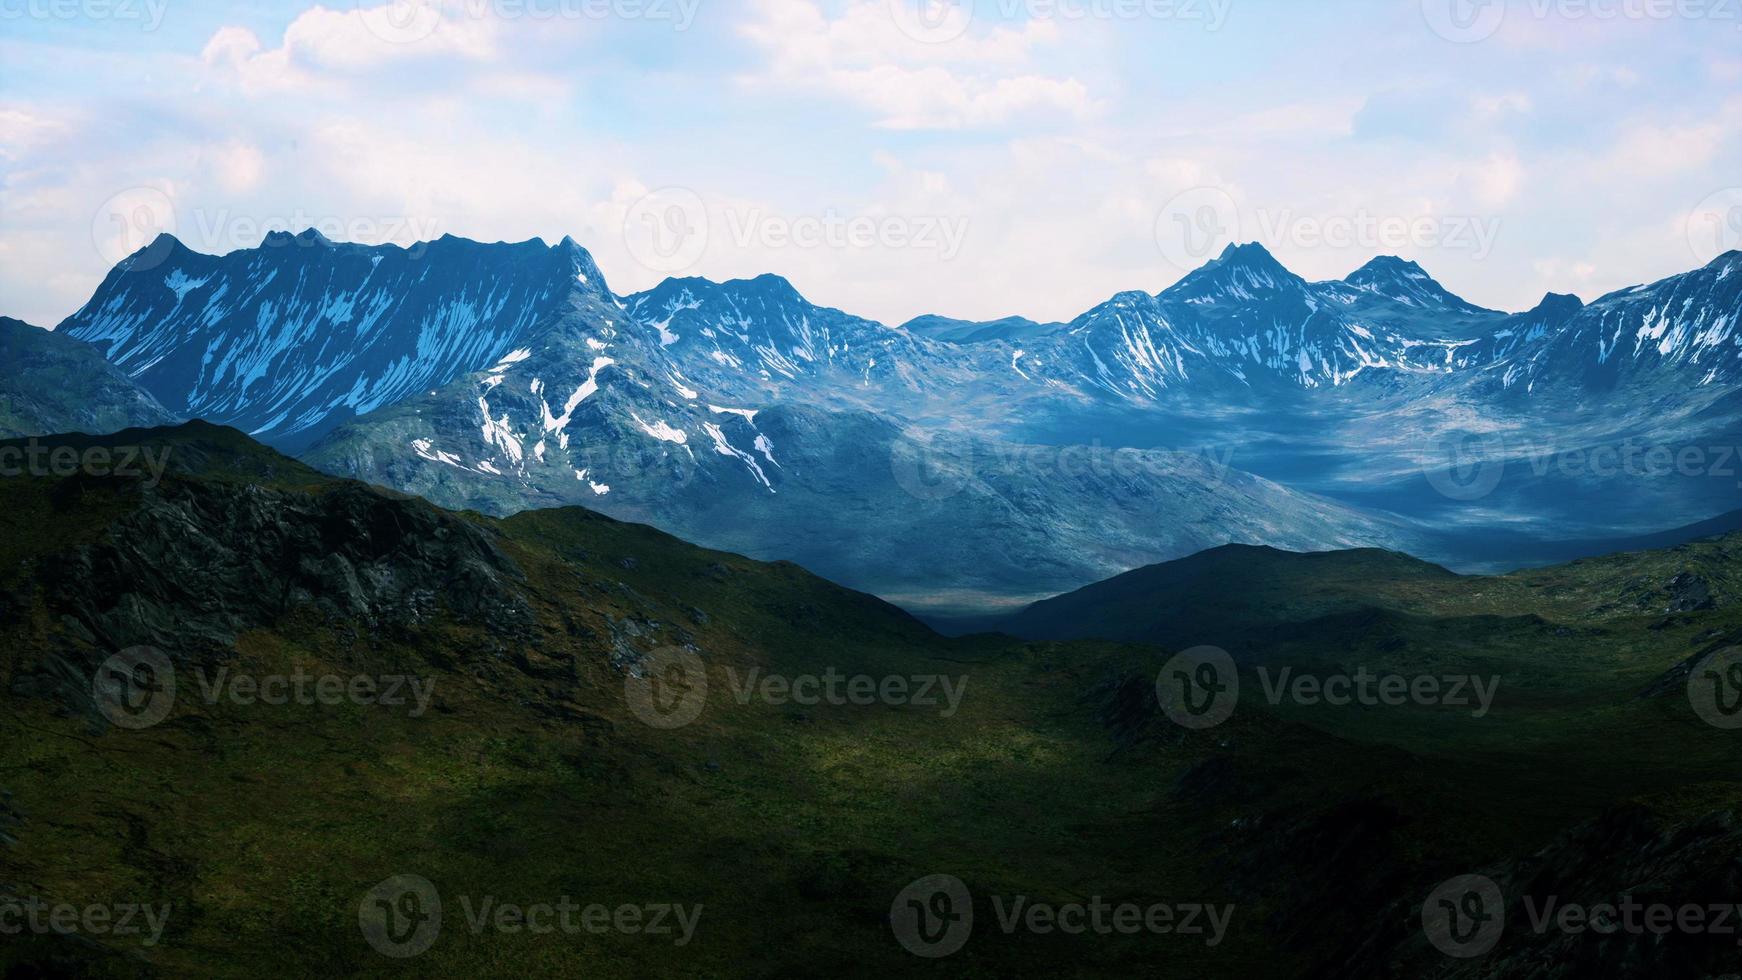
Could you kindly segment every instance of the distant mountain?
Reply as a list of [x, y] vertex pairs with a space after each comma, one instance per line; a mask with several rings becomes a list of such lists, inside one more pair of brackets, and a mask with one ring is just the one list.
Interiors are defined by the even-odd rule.
[[215, 257], [193, 252], [167, 235], [115, 266], [89, 301], [59, 326], [56, 332], [97, 345], [115, 363], [177, 414], [229, 424], [282, 445], [304, 444], [338, 424], [487, 366], [510, 351], [572, 291], [606, 304], [613, 303], [589, 254], [569, 239], [552, 248], [535, 241], [511, 245], [485, 245], [449, 236], [411, 248], [336, 244], [312, 230], [300, 234], [272, 233], [258, 247]]
[[[1742, 386], [1742, 251], [1731, 251], [1698, 269], [1654, 283], [1636, 286], [1605, 295], [1567, 317], [1561, 330], [1546, 331], [1538, 344], [1520, 352], [1509, 385], [1530, 385], [1543, 380], [1601, 394], [1624, 388], [1692, 387], [1716, 392]], [[1551, 295], [1546, 302], [1566, 303], [1566, 298]]]
[[947, 349], [871, 320], [812, 304], [781, 276], [767, 275], [719, 283], [697, 278], [668, 279], [651, 290], [624, 297], [625, 313], [639, 324], [638, 341], [657, 348], [691, 378], [722, 396], [762, 403], [779, 398], [860, 405], [865, 397], [921, 389], [921, 374], [948, 361]]
[[1353, 287], [1408, 306], [1430, 311], [1490, 315], [1496, 312], [1478, 307], [1449, 292], [1416, 263], [1393, 256], [1381, 256], [1372, 260], [1343, 280]]
[[991, 321], [969, 321], [933, 315], [922, 315], [902, 324], [902, 329], [931, 339], [952, 343], [969, 344], [990, 341], [1025, 342], [1057, 332], [1066, 325], [1059, 323], [1038, 323], [1023, 317], [1013, 316]]
[[71, 432], [106, 433], [130, 427], [161, 425], [174, 421], [174, 416], [91, 346], [75, 339], [10, 318], [0, 316], [0, 360], [6, 367], [0, 374], [0, 439]]
[[[91, 341], [174, 411], [236, 425], [332, 469], [492, 513], [577, 501], [762, 557], [800, 558], [861, 588], [1021, 597], [1082, 584], [1120, 570], [1230, 541], [1301, 548], [1399, 545], [1458, 568], [1489, 561], [1495, 541], [1617, 537], [1697, 521], [1734, 508], [1733, 486], [1712, 478], [1653, 480], [1556, 466], [1558, 455], [1636, 440], [1669, 448], [1721, 446], [1742, 431], [1742, 274], [1738, 252], [1693, 272], [1592, 302], [1551, 294], [1536, 309], [1511, 316], [1465, 303], [1412, 262], [1384, 256], [1341, 281], [1308, 283], [1258, 244], [1236, 245], [1162, 292], [1121, 292], [1064, 325], [996, 327], [927, 321], [910, 330], [812, 303], [783, 278], [676, 279], [618, 298], [579, 244], [480, 244], [450, 237], [415, 247], [336, 245], [308, 231], [220, 257], [198, 255], [167, 238], [123, 262], [62, 329]], [[1232, 485], [1185, 464], [1088, 474], [1008, 461], [1064, 460], [1120, 450], [1151, 460], [1213, 459]], [[932, 454], [959, 486], [941, 498], [900, 486], [912, 445], [953, 447]], [[1501, 478], [1471, 497], [1445, 493], [1440, 471], [1466, 463], [1500, 466]], [[960, 479], [962, 453], [1001, 462], [1000, 479]], [[930, 532], [880, 532], [910, 519]]]
[[[521, 509], [579, 503], [625, 520], [644, 521], [713, 547], [800, 562], [845, 583], [921, 606], [993, 604], [1068, 588], [1138, 564], [1231, 541], [1285, 541], [1304, 547], [1408, 542], [1414, 537], [1404, 524], [1289, 490], [1191, 453], [1011, 445], [982, 438], [923, 432], [872, 410], [811, 407], [794, 397], [764, 409], [769, 393], [833, 371], [829, 352], [867, 344], [889, 329], [865, 322], [828, 321], [813, 309], [791, 318], [752, 285], [748, 298], [730, 287], [708, 292], [707, 300], [735, 310], [748, 340], [678, 319], [605, 327], [586, 305], [576, 305], [491, 368], [336, 429], [303, 456], [321, 469], [403, 489], [451, 506], [504, 515]], [[769, 330], [811, 331], [813, 356], [779, 360]], [[699, 289], [689, 284], [670, 298], [679, 313], [693, 311]], [[735, 377], [714, 356], [763, 365], [749, 378]], [[678, 365], [686, 346], [705, 352]], [[719, 397], [722, 388], [750, 401]]]

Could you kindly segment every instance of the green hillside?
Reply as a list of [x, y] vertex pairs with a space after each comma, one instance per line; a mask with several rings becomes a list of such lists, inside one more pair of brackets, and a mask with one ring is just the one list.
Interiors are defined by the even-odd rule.
[[[939, 636], [896, 608], [784, 564], [762, 564], [571, 507], [496, 520], [321, 476], [223, 428], [195, 425], [106, 436], [103, 444], [170, 451], [162, 481], [84, 474], [0, 480], [0, 858], [0, 898], [168, 908], [161, 939], [26, 933], [0, 941], [4, 975], [241, 976], [275, 962], [286, 976], [1105, 976], [1427, 975], [1522, 969], [1550, 940], [1513, 928], [1486, 960], [1447, 960], [1422, 938], [1418, 906], [1438, 881], [1479, 870], [1511, 887], [1551, 877], [1561, 894], [1597, 896], [1645, 879], [1664, 892], [1717, 887], [1737, 803], [1736, 735], [1700, 720], [1688, 698], [1686, 673], [1742, 636], [1736, 537], [1493, 579], [1468, 579], [1383, 551], [1300, 557], [1259, 549], [1223, 549], [1111, 583], [1109, 612], [1067, 596], [1080, 629], [1132, 642]], [[1499, 678], [1485, 712], [1455, 704], [1330, 705], [1264, 697], [1283, 667], [1320, 678], [1346, 672]], [[1029, 902], [1234, 907], [1223, 933], [1052, 931], [999, 924], [1016, 895]], [[1223, 724], [1196, 731], [1172, 723], [1156, 697], [1175, 649], [1222, 645], [1241, 660], [1239, 703]], [[928, 960], [904, 950], [888, 920], [904, 888], [936, 873], [959, 877], [973, 898], [973, 934], [954, 955]], [[701, 906], [688, 937], [622, 927], [537, 935], [509, 917], [471, 925], [483, 901], [528, 906], [565, 900], [608, 907]], [[443, 926], [425, 953], [403, 960], [373, 949], [359, 920], [372, 888], [399, 874], [427, 879], [442, 897]], [[140, 730], [119, 725], [92, 681], [118, 649], [160, 649], [177, 683], [165, 718]], [[261, 703], [233, 686], [205, 695], [223, 677], [409, 678], [405, 703]], [[1591, 976], [1733, 963], [1734, 945], [1715, 936], [1678, 936], [1594, 958]], [[806, 681], [839, 697], [796, 704]], [[1592, 841], [1660, 841], [1614, 854]]]

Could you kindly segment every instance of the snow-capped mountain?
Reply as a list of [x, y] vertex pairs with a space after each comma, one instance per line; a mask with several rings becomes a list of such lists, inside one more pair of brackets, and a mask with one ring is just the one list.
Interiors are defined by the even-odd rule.
[[[449, 237], [414, 249], [337, 245], [306, 232], [222, 257], [198, 256], [169, 239], [122, 263], [63, 331], [92, 341], [174, 410], [313, 445], [305, 455], [319, 466], [490, 512], [576, 502], [762, 557], [796, 558], [852, 583], [900, 594], [928, 585], [1007, 595], [1044, 591], [1225, 540], [1321, 547], [1418, 541], [1409, 523], [1271, 482], [1441, 520], [1419, 462], [1420, 445], [1457, 426], [1588, 441], [1624, 432], [1721, 432], [1738, 417], [1741, 256], [1590, 304], [1554, 294], [1530, 312], [1508, 315], [1461, 301], [1411, 261], [1377, 258], [1343, 281], [1308, 283], [1258, 245], [1237, 246], [1163, 291], [1120, 293], [1067, 324], [957, 342], [813, 304], [777, 275], [725, 282], [679, 278], [619, 299], [575, 242], [486, 245]], [[1667, 488], [1584, 507], [1556, 536], [1608, 529], [1623, 500], [1648, 500], [1662, 523], [1708, 516], [1711, 481], [1683, 501]], [[1541, 479], [1542, 494], [1499, 495], [1480, 519], [1511, 523], [1553, 519], [1567, 488]], [[1150, 455], [1153, 465], [1086, 473], [1011, 462], [1120, 450]], [[936, 469], [955, 489], [938, 496], [913, 477]], [[1203, 447], [1219, 453], [1215, 480], [1189, 462]]]
[[450, 236], [409, 248], [336, 244], [311, 231], [269, 234], [259, 247], [213, 257], [192, 251], [167, 235], [115, 266], [87, 304], [59, 325], [56, 332], [91, 343], [175, 413], [229, 424], [282, 445], [305, 443], [341, 422], [391, 404], [488, 365], [514, 348], [525, 333], [544, 321], [568, 292], [578, 290], [605, 304], [613, 302], [591, 257], [570, 239], [552, 248], [535, 241], [511, 245], [485, 245]]
[[933, 345], [904, 331], [808, 302], [784, 277], [765, 275], [752, 279], [717, 283], [697, 278], [669, 279], [651, 290], [624, 298], [627, 313], [645, 325], [660, 345], [693, 376], [740, 397], [805, 397], [807, 392], [822, 389], [918, 390], [915, 369], [941, 360]]
[[1357, 289], [1417, 309], [1439, 313], [1450, 312], [1477, 315], [1496, 315], [1495, 311], [1478, 307], [1449, 292], [1429, 275], [1419, 264], [1393, 256], [1381, 256], [1375, 258], [1344, 279], [1344, 283]]
[[1601, 393], [1635, 384], [1654, 385], [1667, 381], [1710, 390], [1726, 390], [1742, 384], [1742, 252], [1729, 252], [1703, 267], [1656, 283], [1637, 286], [1603, 296], [1566, 319], [1562, 329], [1547, 332], [1538, 343], [1518, 352], [1512, 384], [1550, 380]]
[[[1337, 388], [1363, 379], [1389, 387], [1457, 368], [1457, 351], [1480, 333], [1475, 327], [1447, 337], [1439, 324], [1422, 325], [1436, 309], [1461, 316], [1477, 310], [1428, 281], [1377, 277], [1373, 263], [1346, 282], [1312, 284], [1289, 271], [1259, 244], [1230, 246], [1222, 255], [1160, 293], [1124, 292], [1077, 318], [1063, 332], [1026, 345], [1020, 361], [1024, 373], [1092, 388], [1109, 397], [1145, 403], [1210, 391], [1230, 396], [1281, 389]], [[1447, 296], [1440, 307], [1427, 309], [1421, 295]], [[1403, 270], [1408, 264], [1393, 260], [1378, 263], [1378, 270]], [[1493, 312], [1485, 317], [1497, 323], [1505, 315]]]

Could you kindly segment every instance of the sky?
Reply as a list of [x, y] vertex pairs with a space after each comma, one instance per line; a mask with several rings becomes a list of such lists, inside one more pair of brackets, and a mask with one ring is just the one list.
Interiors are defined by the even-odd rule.
[[1742, 243], [1742, 0], [569, 0], [410, 0], [312, 5], [262, 0], [0, 0], [0, 313], [50, 327], [84, 303], [112, 264], [162, 230], [207, 253], [255, 246], [267, 230], [315, 227], [333, 239], [406, 244], [450, 234], [493, 242], [571, 236], [592, 252], [614, 291], [627, 294], [672, 275], [788, 277], [810, 300], [893, 324], [923, 314], [1068, 320], [1122, 289], [1161, 290], [1235, 240], [1260, 242], [1307, 279], [1341, 278], [1378, 253], [1413, 258], [1455, 293], [1492, 309], [1527, 310], [1550, 290], [1585, 297], [1689, 270]]

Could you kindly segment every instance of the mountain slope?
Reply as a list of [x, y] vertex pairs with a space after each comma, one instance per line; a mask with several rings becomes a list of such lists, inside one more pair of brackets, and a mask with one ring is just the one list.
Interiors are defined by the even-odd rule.
[[445, 504], [505, 515], [529, 507], [580, 503], [621, 518], [649, 522], [702, 543], [766, 558], [794, 559], [856, 587], [924, 605], [1031, 598], [1165, 556], [1177, 556], [1229, 541], [1277, 541], [1307, 548], [1412, 541], [1410, 528], [1232, 470], [1209, 456], [1172, 452], [1029, 446], [913, 431], [878, 413], [780, 404], [767, 409], [715, 397], [692, 368], [680, 376], [665, 347], [639, 343], [630, 326], [609, 333], [573, 310], [528, 341], [524, 356], [336, 430], [303, 457], [321, 469], [411, 491]]
[[101, 353], [89, 345], [11, 318], [0, 317], [0, 361], [7, 365], [0, 377], [0, 439], [68, 432], [104, 433], [135, 426], [161, 425], [173, 421], [173, 416], [156, 400], [103, 358]]
[[1209, 642], [1239, 653], [1273, 647], [1281, 636], [1310, 624], [1366, 612], [1405, 617], [1458, 616], [1483, 612], [1516, 615], [1529, 611], [1558, 618], [1648, 616], [1742, 605], [1742, 532], [1729, 531], [1661, 550], [1614, 554], [1498, 576], [1461, 576], [1402, 554], [1369, 550], [1300, 554], [1269, 548], [1226, 547], [1136, 570], [1029, 607], [984, 625], [1030, 639], [1107, 639], [1179, 647]]
[[1417, 263], [1392, 256], [1381, 256], [1370, 261], [1342, 281], [1358, 289], [1423, 310], [1492, 316], [1496, 312], [1478, 307], [1453, 294], [1438, 283]]
[[302, 444], [346, 420], [481, 369], [514, 350], [522, 334], [543, 319], [572, 289], [606, 306], [614, 304], [590, 256], [570, 239], [550, 249], [535, 241], [511, 245], [485, 245], [449, 236], [411, 248], [335, 244], [311, 229], [298, 235], [271, 233], [259, 247], [215, 257], [194, 252], [166, 235], [116, 266], [87, 304], [60, 325], [59, 332], [98, 345], [109, 359], [176, 412], [242, 428], [284, 444]]
[[[297, 975], [515, 975], [961, 977], [1146, 975], [1166, 969], [1200, 977], [1573, 973], [1598, 977], [1720, 975], [1735, 961], [1733, 934], [1532, 931], [1523, 899], [1602, 904], [1625, 894], [1671, 906], [1727, 900], [1736, 883], [1734, 738], [1697, 717], [1686, 680], [1742, 634], [1737, 539], [1571, 565], [1453, 595], [1463, 581], [1396, 555], [1355, 554], [1331, 580], [1386, 616], [1299, 615], [1276, 553], [1232, 548], [1211, 557], [1227, 583], [1267, 581], [1250, 611], [1289, 628], [1250, 661], [1323, 679], [1361, 667], [1408, 678], [1499, 677], [1486, 714], [1456, 703], [1269, 703], [1264, 674], [1243, 669], [1237, 710], [1209, 731], [1173, 725], [1155, 699], [1171, 650], [937, 637], [897, 610], [785, 564], [764, 565], [571, 507], [494, 520], [321, 475], [230, 430], [195, 424], [75, 441], [166, 449], [172, 471], [163, 482], [89, 477], [0, 479], [0, 895], [77, 908], [148, 905], [165, 918], [151, 945], [134, 936], [25, 930], [0, 944], [0, 970], [20, 976], [229, 976], [270, 967]], [[1491, 956], [1454, 962], [1427, 943], [1420, 908], [1442, 881], [1477, 872], [1505, 889], [1507, 928]], [[962, 880], [975, 920], [963, 944], [940, 960], [909, 953], [893, 928], [916, 880], [942, 873]], [[1045, 906], [1162, 909], [1168, 930], [1002, 929], [1016, 897]], [[97, 682], [116, 642], [158, 643], [165, 669], [119, 698]], [[410, 679], [417, 695], [265, 698], [259, 682], [298, 676], [316, 693]], [[531, 930], [513, 909], [562, 903], [625, 925]], [[379, 899], [411, 895], [414, 914], [444, 907], [439, 929], [379, 930]], [[1685, 572], [1708, 580], [1713, 604], [1663, 612], [1657, 587]], [[112, 720], [157, 698], [175, 682], [158, 722], [134, 731]], [[1217, 933], [1182, 930], [1185, 903], [1228, 913]], [[810, 684], [834, 676], [837, 696], [797, 700]], [[378, 890], [403, 875], [422, 880], [411, 893]], [[1414, 594], [1421, 615], [1385, 608]]]

